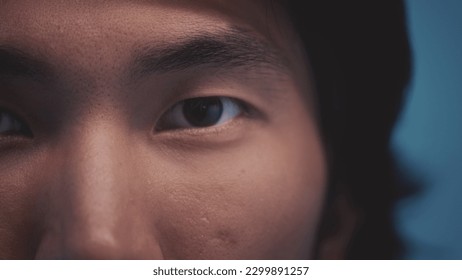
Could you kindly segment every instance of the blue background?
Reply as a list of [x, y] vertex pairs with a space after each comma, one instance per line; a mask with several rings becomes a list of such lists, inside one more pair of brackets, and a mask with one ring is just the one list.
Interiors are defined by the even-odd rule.
[[407, 100], [393, 138], [393, 147], [402, 165], [407, 166], [412, 176], [421, 182], [421, 191], [416, 195], [399, 203], [396, 212], [399, 232], [407, 245], [408, 251], [405, 258], [414, 259], [462, 259], [462, 114], [462, 1], [456, 0], [406, 0], [409, 33], [413, 51], [414, 66], [413, 77], [409, 86]]

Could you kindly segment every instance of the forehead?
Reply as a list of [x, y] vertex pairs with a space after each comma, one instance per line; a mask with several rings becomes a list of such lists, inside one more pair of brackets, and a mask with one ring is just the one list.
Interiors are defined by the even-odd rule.
[[207, 31], [211, 32], [221, 29], [237, 26], [253, 31], [256, 36], [262, 36], [276, 44], [281, 42], [275, 37], [279, 30], [274, 26], [276, 22], [276, 8], [269, 13], [270, 6], [268, 1], [220, 1], [214, 0], [176, 1], [125, 1], [117, 0], [105, 1], [99, 0], [65, 1], [52, 0], [48, 1], [16, 0], [18, 1], [0, 1], [0, 17], [2, 21], [0, 28], [0, 40], [14, 40], [19, 38], [39, 44], [49, 39], [65, 44], [67, 40], [81, 40], [79, 44], [91, 43], [111, 39], [116, 47], [118, 42], [128, 38], [141, 38], [162, 41], [172, 39], [193, 33]]
[[175, 1], [159, 0], [142, 1], [138, 0], [93, 0], [69, 1], [55, 0], [41, 1], [23, 0], [9, 1], [0, 1], [0, 17], [2, 21], [0, 28], [0, 46], [12, 46], [49, 62], [57, 68], [81, 69], [78, 71], [89, 74], [113, 72], [121, 67], [130, 63], [134, 52], [143, 48], [164, 47], [176, 42], [182, 42], [195, 35], [224, 33], [228, 30], [242, 29], [251, 37], [266, 43], [275, 49], [286, 63], [299, 67], [300, 61], [297, 55], [299, 48], [293, 43], [295, 38], [281, 10], [276, 5], [275, 1], [261, 1], [179, 0]]

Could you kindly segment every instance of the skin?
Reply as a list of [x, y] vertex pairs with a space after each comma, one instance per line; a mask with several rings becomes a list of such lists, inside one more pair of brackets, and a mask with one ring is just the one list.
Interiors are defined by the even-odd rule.
[[[306, 58], [294, 33], [280, 9], [268, 10], [267, 1], [99, 1], [17, 0], [0, 2], [0, 44], [41, 62], [41, 70], [32, 75], [12, 73], [0, 74], [0, 108], [13, 114], [30, 128], [33, 136], [0, 134], [0, 258], [10, 259], [312, 259], [326, 187], [326, 162], [312, 104], [314, 93]], [[139, 71], [136, 61], [146, 49], [152, 54], [172, 45], [180, 46], [195, 36], [223, 37], [230, 30], [236, 30], [263, 46], [273, 60], [234, 66], [207, 63], [170, 71]], [[170, 108], [186, 98], [224, 95], [246, 104], [247, 111], [219, 125], [202, 128], [158, 128]]]

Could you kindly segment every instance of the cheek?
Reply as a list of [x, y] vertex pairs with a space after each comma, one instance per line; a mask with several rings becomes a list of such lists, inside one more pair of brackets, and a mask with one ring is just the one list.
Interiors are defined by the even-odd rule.
[[164, 182], [164, 191], [160, 204], [156, 206], [158, 221], [156, 227], [159, 232], [159, 241], [167, 258], [239, 259], [284, 259], [309, 258], [313, 240], [315, 236], [325, 189], [325, 171], [322, 148], [312, 128], [308, 127], [295, 132], [277, 133], [273, 131], [255, 133], [246, 143], [225, 151], [209, 153], [205, 155], [192, 155], [186, 164], [165, 167], [166, 178], [176, 178], [170, 182]]
[[26, 259], [33, 255], [35, 251], [39, 233], [38, 222], [43, 213], [36, 208], [36, 199], [40, 191], [40, 183], [36, 182], [39, 174], [37, 174], [45, 169], [44, 164], [39, 172], [35, 167], [39, 160], [40, 155], [33, 150], [27, 150], [26, 152], [17, 154], [0, 152], [0, 259]]

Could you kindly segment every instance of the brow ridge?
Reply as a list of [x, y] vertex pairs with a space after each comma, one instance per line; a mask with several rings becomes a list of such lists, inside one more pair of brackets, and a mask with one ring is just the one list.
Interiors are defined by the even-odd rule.
[[247, 32], [236, 29], [231, 29], [217, 34], [207, 33], [196, 34], [178, 42], [173, 43], [165, 47], [160, 48], [156, 47], [152, 48], [148, 47], [138, 53], [135, 60], [136, 70], [135, 72], [137, 76], [142, 76], [150, 74], [162, 74], [170, 72], [179, 71], [201, 66], [223, 68], [229, 68], [246, 67], [250, 68], [261, 67], [269, 67], [281, 70], [285, 68], [281, 54], [273, 47], [269, 44], [248, 34]]
[[24, 52], [14, 47], [6, 45], [0, 45], [0, 76], [7, 77], [19, 77], [30, 78], [36, 80], [40, 80], [49, 79], [52, 75], [51, 67], [46, 62], [36, 58], [32, 55]]

